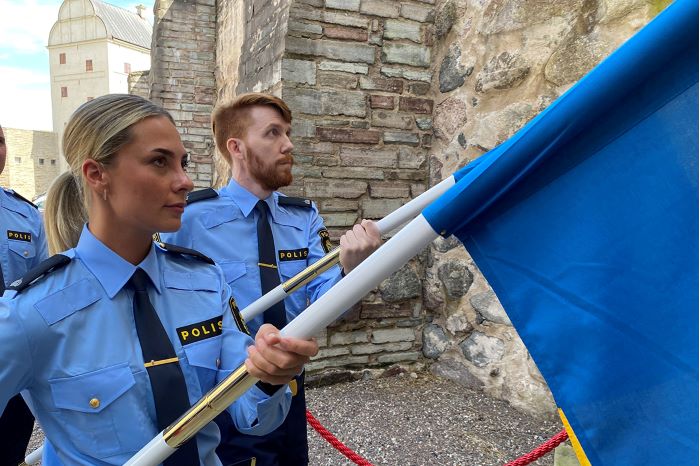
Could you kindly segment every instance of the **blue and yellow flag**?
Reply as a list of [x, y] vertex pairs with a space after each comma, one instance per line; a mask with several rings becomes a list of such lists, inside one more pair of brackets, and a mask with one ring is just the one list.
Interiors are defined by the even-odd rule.
[[589, 461], [595, 465], [697, 465], [698, 454], [698, 1], [678, 0], [508, 141], [482, 157], [479, 163], [459, 175], [459, 183], [422, 213], [436, 232], [458, 235], [495, 291], [551, 389]]

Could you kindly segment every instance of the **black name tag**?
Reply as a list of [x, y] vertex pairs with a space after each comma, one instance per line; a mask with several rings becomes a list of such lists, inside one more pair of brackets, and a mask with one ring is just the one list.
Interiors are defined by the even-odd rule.
[[308, 257], [309, 249], [307, 248], [300, 248], [302, 249], [288, 250], [279, 250], [278, 255], [279, 261], [286, 261], [303, 260]]
[[176, 329], [180, 341], [183, 346], [192, 343], [217, 336], [222, 334], [222, 320], [223, 316], [219, 316], [214, 318], [201, 322], [181, 327]]
[[8, 239], [21, 241], [27, 242], [31, 242], [32, 240], [32, 236], [30, 232], [21, 232], [17, 231], [7, 230], [7, 237]]

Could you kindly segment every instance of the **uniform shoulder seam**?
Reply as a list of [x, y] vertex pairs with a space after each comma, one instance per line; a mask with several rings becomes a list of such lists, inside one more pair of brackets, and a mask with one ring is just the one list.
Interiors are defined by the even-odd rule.
[[15, 290], [18, 294], [19, 293], [26, 289], [43, 277], [67, 265], [72, 259], [66, 255], [60, 254], [56, 254], [40, 263], [40, 264], [28, 271], [24, 276], [10, 284], [7, 289]]
[[218, 192], [212, 188], [206, 188], [201, 190], [190, 192], [187, 197], [187, 204], [190, 204], [204, 200], [218, 197]]
[[179, 254], [179, 255], [192, 257], [211, 265], [215, 265], [215, 262], [209, 257], [195, 250], [179, 246], [173, 244], [161, 242], [157, 244], [164, 250], [170, 253]]

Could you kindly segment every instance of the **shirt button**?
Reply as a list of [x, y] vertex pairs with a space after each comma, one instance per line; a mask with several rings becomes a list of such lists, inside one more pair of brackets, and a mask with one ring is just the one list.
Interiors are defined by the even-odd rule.
[[100, 404], [100, 400], [96, 398], [92, 398], [89, 402], [90, 407], [94, 409], [95, 409], [99, 408]]
[[216, 361], [216, 367], [219, 368], [220, 368], [221, 362], [219, 358], [217, 358]]
[[24, 257], [28, 257], [29, 253], [26, 249], [23, 253]]

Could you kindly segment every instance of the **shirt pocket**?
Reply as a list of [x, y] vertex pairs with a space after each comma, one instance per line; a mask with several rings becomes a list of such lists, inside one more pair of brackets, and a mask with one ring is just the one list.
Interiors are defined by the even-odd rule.
[[244, 261], [229, 261], [227, 262], [220, 262], [218, 263], [224, 273], [225, 279], [228, 284], [232, 286], [234, 282], [246, 274], [246, 265]]
[[146, 415], [146, 407], [142, 400], [143, 395], [136, 394], [135, 386], [136, 381], [127, 362], [74, 376], [49, 380], [54, 405], [57, 409], [57, 415], [76, 449], [85, 454], [97, 458], [104, 458], [130, 451], [138, 450], [148, 438], [148, 432], [141, 432], [154, 424]]
[[[307, 307], [306, 284], [304, 286], [292, 292], [285, 300], [287, 311], [292, 313], [296, 316]], [[283, 261], [279, 262], [279, 268], [282, 282], [289, 280], [302, 271], [308, 266], [305, 260], [298, 260], [296, 261]], [[292, 303], [293, 309], [289, 308]]]
[[186, 356], [188, 365], [193, 369], [203, 394], [210, 390], [216, 383], [216, 377], [219, 369], [221, 352], [222, 336], [215, 337], [182, 346]]
[[36, 249], [35, 245], [31, 242], [24, 241], [8, 240], [8, 246], [9, 250], [15, 253], [11, 256], [16, 259], [31, 260], [36, 256]]

